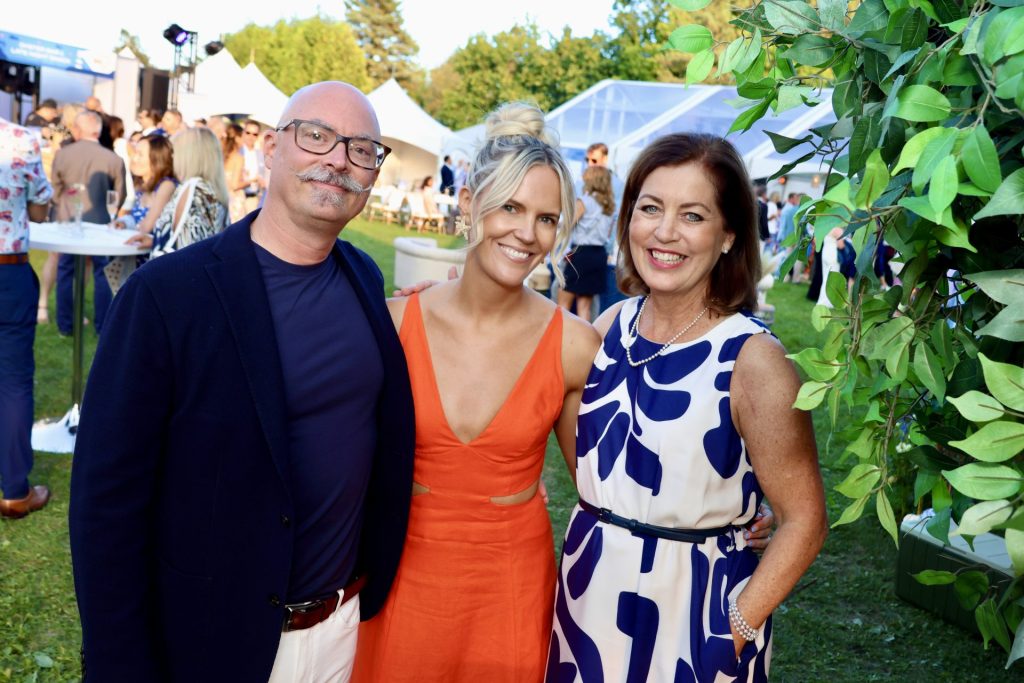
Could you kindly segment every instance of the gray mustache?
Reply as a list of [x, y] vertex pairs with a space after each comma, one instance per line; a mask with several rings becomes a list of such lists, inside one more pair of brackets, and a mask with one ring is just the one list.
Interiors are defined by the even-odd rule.
[[306, 182], [314, 181], [334, 185], [351, 192], [359, 193], [369, 191], [373, 187], [372, 183], [364, 187], [353, 178], [347, 174], [335, 172], [322, 166], [319, 166], [297, 174], [297, 176], [301, 181]]

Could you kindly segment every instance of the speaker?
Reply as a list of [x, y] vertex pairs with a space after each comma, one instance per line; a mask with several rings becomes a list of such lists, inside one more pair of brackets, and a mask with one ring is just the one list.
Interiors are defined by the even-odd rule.
[[167, 110], [170, 76], [168, 71], [149, 68], [141, 68], [140, 73], [140, 100], [139, 109], [157, 110], [161, 112]]

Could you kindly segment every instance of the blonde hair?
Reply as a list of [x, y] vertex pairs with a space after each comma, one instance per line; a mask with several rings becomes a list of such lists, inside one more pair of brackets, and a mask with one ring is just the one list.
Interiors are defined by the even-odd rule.
[[185, 128], [171, 139], [174, 148], [173, 163], [175, 176], [182, 182], [194, 177], [199, 177], [208, 183], [218, 201], [227, 207], [229, 203], [229, 195], [224, 170], [220, 143], [213, 131], [203, 127]]
[[[571, 174], [557, 148], [558, 144], [557, 136], [546, 126], [543, 112], [535, 106], [519, 102], [503, 104], [485, 118], [485, 140], [478, 151], [467, 176], [466, 187], [471, 194], [472, 220], [478, 223], [487, 215], [501, 208], [516, 192], [529, 170], [537, 166], [547, 166], [554, 170], [560, 181], [561, 215], [554, 244], [550, 253], [556, 276], [561, 283], [563, 276], [557, 265], [568, 244], [571, 226], [575, 224], [575, 194]], [[474, 248], [482, 238], [480, 231], [474, 231], [474, 238], [468, 248]]]
[[600, 206], [604, 215], [612, 216], [616, 205], [612, 190], [611, 173], [607, 168], [598, 166], [590, 166], [583, 173], [583, 193], [591, 195]]

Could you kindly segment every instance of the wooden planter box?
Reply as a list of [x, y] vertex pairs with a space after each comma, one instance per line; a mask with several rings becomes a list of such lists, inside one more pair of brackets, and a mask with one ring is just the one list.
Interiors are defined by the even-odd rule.
[[[896, 594], [903, 599], [969, 631], [978, 632], [973, 612], [963, 609], [952, 585], [928, 586], [918, 583], [912, 575], [927, 569], [955, 572], [967, 568], [986, 572], [991, 586], [1000, 589], [1012, 580], [1013, 568], [1002, 537], [987, 533], [975, 537], [973, 550], [960, 536], [950, 536], [951, 546], [945, 546], [925, 529], [928, 520], [917, 515], [907, 515], [901, 524], [896, 579]], [[951, 522], [949, 532], [955, 531], [956, 525]]]

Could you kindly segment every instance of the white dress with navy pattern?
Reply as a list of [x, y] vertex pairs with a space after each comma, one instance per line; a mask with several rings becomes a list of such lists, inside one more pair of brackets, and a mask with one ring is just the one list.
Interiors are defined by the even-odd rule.
[[[743, 441], [732, 424], [729, 391], [733, 365], [746, 338], [768, 330], [752, 316], [740, 313], [724, 318], [702, 338], [671, 345], [661, 356], [635, 369], [626, 362], [625, 347], [641, 298], [628, 299], [606, 337], [592, 367], [583, 396], [577, 428], [577, 487], [583, 500], [627, 518], [662, 527], [701, 529], [747, 524], [754, 516], [763, 497]], [[645, 537], [603, 522], [577, 506], [567, 528], [559, 577], [547, 677], [549, 683], [598, 683], [767, 681], [771, 647], [771, 619], [763, 626], [755, 642], [746, 644], [737, 662], [728, 616], [729, 600], [740, 593], [759, 562], [738, 530], [713, 537], [700, 544]], [[661, 347], [639, 336], [631, 350], [634, 359], [647, 358]]]

